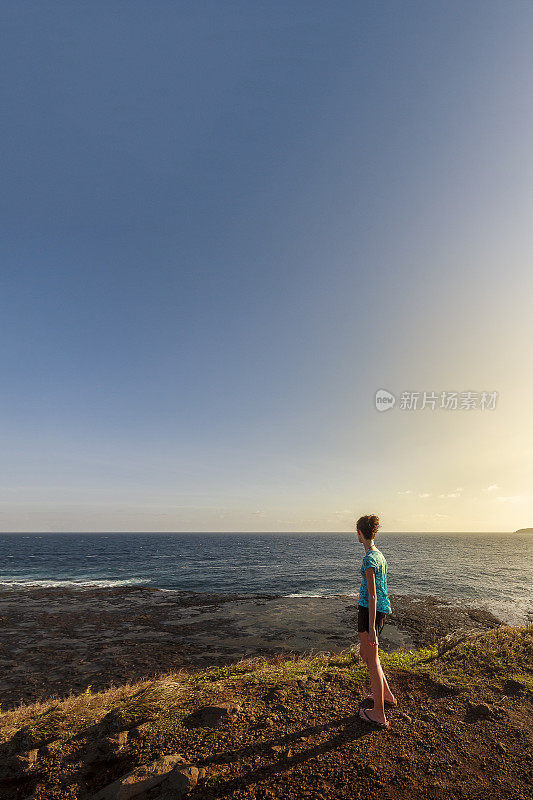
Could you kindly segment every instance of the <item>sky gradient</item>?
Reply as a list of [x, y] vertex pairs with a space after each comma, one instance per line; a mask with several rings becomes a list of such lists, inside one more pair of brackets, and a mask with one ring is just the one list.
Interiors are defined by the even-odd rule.
[[[2, 103], [1, 368], [0, 531], [349, 531], [360, 514], [378, 513], [385, 531], [504, 531], [533, 525], [532, 322], [533, 271], [533, 5], [528, 2], [201, 2], [2, 2]], [[398, 402], [403, 391], [497, 391], [494, 410], [402, 410]], [[384, 414], [375, 410], [374, 395], [380, 387], [395, 393], [398, 403]]]

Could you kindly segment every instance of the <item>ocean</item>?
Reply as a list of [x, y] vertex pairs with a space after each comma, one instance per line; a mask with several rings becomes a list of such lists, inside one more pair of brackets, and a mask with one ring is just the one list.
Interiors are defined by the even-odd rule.
[[[9, 534], [0, 534], [0, 588], [37, 586], [46, 587], [109, 587], [125, 585], [145, 585], [162, 589], [244, 595], [262, 593], [286, 596], [358, 595], [360, 581], [360, 567], [364, 552], [353, 533], [306, 534], [300, 533], [242, 534], [174, 533], [61, 533]], [[411, 595], [416, 594], [431, 595], [485, 607], [508, 624], [522, 624], [533, 619], [532, 587], [533, 565], [533, 535], [527, 534], [489, 533], [392, 534], [380, 533], [377, 544], [387, 558], [389, 594]]]

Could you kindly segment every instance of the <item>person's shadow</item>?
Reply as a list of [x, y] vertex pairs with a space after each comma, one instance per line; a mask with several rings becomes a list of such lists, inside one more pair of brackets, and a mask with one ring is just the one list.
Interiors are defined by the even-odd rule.
[[[196, 762], [199, 767], [217, 764], [230, 764], [242, 758], [261, 755], [272, 756], [272, 747], [277, 746], [288, 749], [293, 743], [325, 731], [337, 731], [326, 741], [299, 752], [291, 756], [284, 755], [273, 763], [263, 765], [256, 769], [251, 769], [243, 775], [213, 784], [209, 784], [210, 797], [225, 797], [234, 790], [258, 783], [274, 775], [284, 772], [297, 765], [328, 752], [335, 750], [348, 742], [356, 740], [375, 731], [374, 727], [362, 722], [358, 712], [336, 719], [324, 724], [310, 726], [270, 741], [251, 745], [217, 754]], [[199, 785], [190, 794], [191, 800], [197, 795], [202, 796], [203, 786]]]

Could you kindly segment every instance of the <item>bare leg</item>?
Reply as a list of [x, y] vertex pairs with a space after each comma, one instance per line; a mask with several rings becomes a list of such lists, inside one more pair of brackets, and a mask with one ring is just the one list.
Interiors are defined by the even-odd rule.
[[370, 646], [368, 643], [368, 634], [362, 633], [360, 635], [366, 657], [366, 661], [369, 672], [373, 698], [374, 698], [374, 707], [366, 711], [367, 715], [372, 719], [378, 722], [387, 722], [384, 707], [384, 678], [379, 659], [378, 646]]
[[[395, 703], [396, 699], [391, 690], [389, 686], [386, 678], [383, 672], [380, 662], [378, 661], [379, 668], [381, 672], [382, 679], [384, 688], [384, 700], [385, 700], [391, 703]], [[374, 699], [372, 693], [367, 697]]]
[[380, 663], [378, 659], [379, 668], [381, 672], [384, 689], [384, 699], [390, 702], [394, 702], [395, 698], [391, 691], [385, 676]]
[[[391, 702], [395, 702], [396, 700], [389, 686], [378, 658], [378, 664], [381, 674], [383, 683], [384, 695], [384, 700]], [[360, 634], [360, 654], [362, 659], [367, 663], [368, 654], [371, 650], [370, 646], [366, 643], [362, 637], [367, 637], [366, 633]], [[374, 700], [373, 692], [368, 697]]]

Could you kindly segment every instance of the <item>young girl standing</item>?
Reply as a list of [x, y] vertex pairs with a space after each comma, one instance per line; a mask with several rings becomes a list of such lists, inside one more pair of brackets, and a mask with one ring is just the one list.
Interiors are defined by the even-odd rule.
[[369, 697], [374, 700], [373, 708], [360, 708], [359, 716], [366, 722], [383, 727], [389, 726], [384, 710], [385, 704], [397, 706], [397, 702], [389, 687], [380, 664], [378, 649], [378, 637], [385, 623], [386, 615], [392, 612], [388, 596], [386, 579], [387, 563], [385, 558], [374, 542], [379, 525], [379, 518], [374, 515], [366, 515], [357, 520], [357, 531], [358, 541], [366, 548], [361, 570], [362, 579], [359, 597], [358, 616], [358, 631], [360, 639], [360, 653], [369, 670], [372, 693]]

